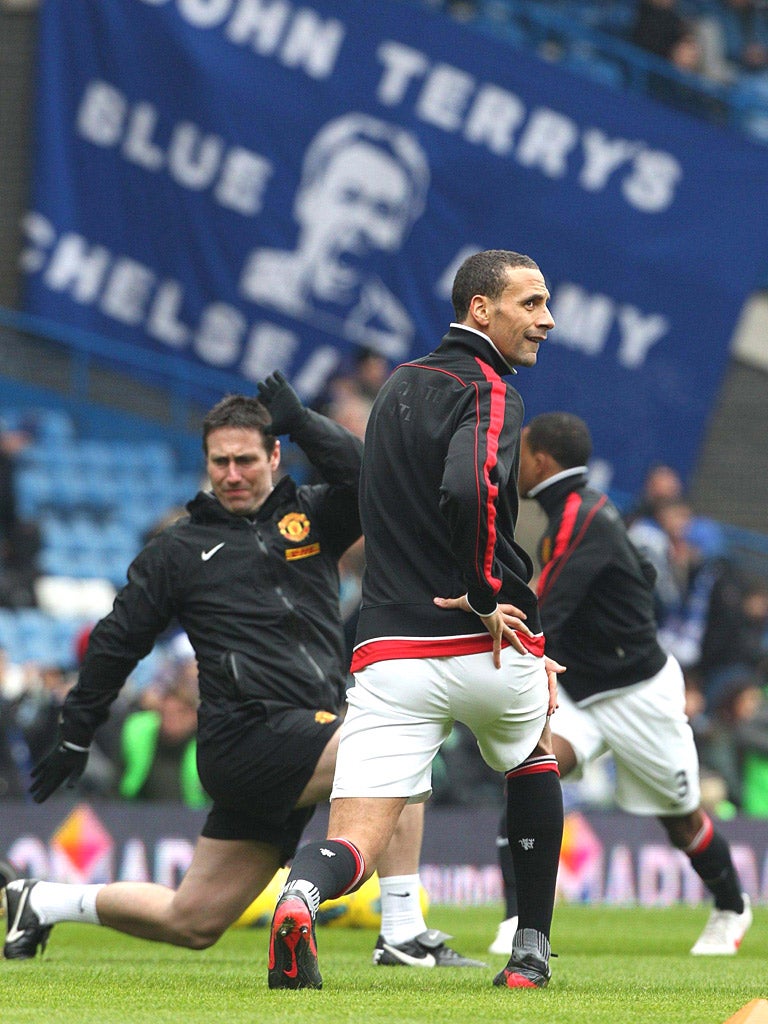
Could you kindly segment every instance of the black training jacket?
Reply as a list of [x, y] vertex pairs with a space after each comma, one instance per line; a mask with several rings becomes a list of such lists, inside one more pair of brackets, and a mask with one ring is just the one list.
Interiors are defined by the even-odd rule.
[[127, 584], [118, 593], [112, 611], [94, 627], [77, 683], [65, 700], [62, 716], [63, 738], [86, 747], [125, 680], [175, 616], [187, 633], [197, 656], [201, 702], [200, 731], [204, 737], [206, 709], [233, 710], [261, 701], [337, 712], [343, 702], [347, 677], [339, 602], [338, 558], [360, 535], [358, 490], [362, 443], [348, 431], [319, 414], [310, 411], [299, 429], [291, 435], [326, 483], [297, 486], [290, 477], [284, 477], [252, 519], [228, 513], [212, 494], [200, 492], [187, 506], [189, 515], [173, 524], [148, 543], [129, 567]]
[[[367, 427], [361, 479], [361, 516], [366, 545], [366, 566], [353, 669], [363, 668], [364, 660], [406, 656], [390, 644], [386, 653], [370, 654], [381, 649], [381, 638], [435, 640], [479, 635], [485, 645], [490, 638], [476, 614], [438, 609], [433, 603], [433, 597], [458, 597], [467, 592], [474, 611], [489, 614], [500, 601], [510, 602], [525, 610], [532, 633], [540, 633], [536, 596], [528, 584], [532, 574], [532, 560], [513, 539], [518, 510], [517, 481], [523, 402], [518, 392], [502, 379], [511, 369], [482, 334], [453, 325], [438, 348], [427, 357], [398, 366], [377, 396]], [[433, 641], [427, 654], [441, 654]]]
[[653, 598], [654, 569], [640, 555], [628, 537], [622, 518], [608, 497], [588, 487], [586, 473], [557, 480], [534, 495], [548, 517], [548, 526], [539, 543], [539, 555], [542, 567], [538, 588], [541, 615], [546, 637], [546, 653], [568, 668], [557, 681], [574, 701], [588, 703], [591, 698], [652, 678], [663, 666], [667, 656], [658, 643]]

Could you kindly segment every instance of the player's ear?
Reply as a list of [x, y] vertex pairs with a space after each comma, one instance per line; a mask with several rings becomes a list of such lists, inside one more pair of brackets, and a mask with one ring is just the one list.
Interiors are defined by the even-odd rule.
[[279, 439], [275, 439], [275, 442], [273, 450], [270, 456], [270, 468], [273, 473], [278, 469], [281, 459], [281, 447]]
[[489, 306], [487, 297], [479, 294], [473, 296], [470, 302], [469, 309], [475, 321], [482, 326], [487, 327], [489, 320]]
[[560, 470], [551, 455], [541, 449], [534, 453], [534, 464], [538, 483], [542, 482]]

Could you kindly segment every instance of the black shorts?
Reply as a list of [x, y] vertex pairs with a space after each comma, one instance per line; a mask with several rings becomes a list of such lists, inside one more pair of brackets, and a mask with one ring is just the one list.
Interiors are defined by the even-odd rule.
[[220, 712], [201, 709], [197, 756], [200, 780], [214, 802], [201, 833], [204, 837], [228, 840], [255, 840], [277, 846], [283, 864], [293, 856], [303, 831], [313, 814], [314, 807], [294, 809], [297, 800], [312, 776], [322, 752], [341, 723], [340, 716], [330, 720], [326, 712], [278, 705], [260, 706], [258, 712]]

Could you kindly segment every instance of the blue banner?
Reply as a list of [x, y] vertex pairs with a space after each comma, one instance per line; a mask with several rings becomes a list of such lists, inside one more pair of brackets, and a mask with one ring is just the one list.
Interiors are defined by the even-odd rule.
[[634, 492], [649, 462], [663, 458], [688, 476], [724, 369], [737, 313], [764, 271], [768, 244], [768, 151], [738, 136], [637, 97], [612, 91], [428, 11], [393, 0], [309, 0], [44, 0], [41, 11], [34, 185], [23, 250], [27, 311], [94, 333], [240, 375], [244, 387], [278, 366], [310, 400], [359, 346], [380, 350], [393, 364], [434, 348], [452, 318], [449, 287], [460, 260], [477, 249], [506, 248], [528, 253], [539, 263], [550, 287], [555, 327], [534, 368], [515, 378], [529, 415], [559, 407], [582, 415], [590, 424], [607, 484]]

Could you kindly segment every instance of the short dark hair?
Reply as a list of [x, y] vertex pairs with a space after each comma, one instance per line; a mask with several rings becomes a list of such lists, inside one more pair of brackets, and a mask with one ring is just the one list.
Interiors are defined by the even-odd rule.
[[206, 415], [203, 420], [202, 439], [203, 451], [207, 457], [208, 451], [207, 439], [211, 432], [220, 428], [231, 427], [258, 431], [262, 436], [266, 452], [270, 456], [275, 447], [276, 437], [271, 431], [271, 417], [265, 406], [256, 398], [231, 393], [218, 402]]
[[462, 323], [467, 315], [472, 297], [478, 294], [484, 295], [493, 300], [499, 298], [508, 284], [507, 275], [508, 268], [525, 267], [531, 269], [539, 269], [535, 261], [526, 255], [506, 250], [486, 250], [470, 256], [462, 263], [455, 275], [452, 292], [452, 301], [457, 320]]
[[592, 443], [589, 429], [585, 421], [575, 415], [565, 412], [551, 412], [538, 415], [527, 424], [526, 441], [532, 452], [545, 452], [565, 469], [587, 464], [592, 454]]

